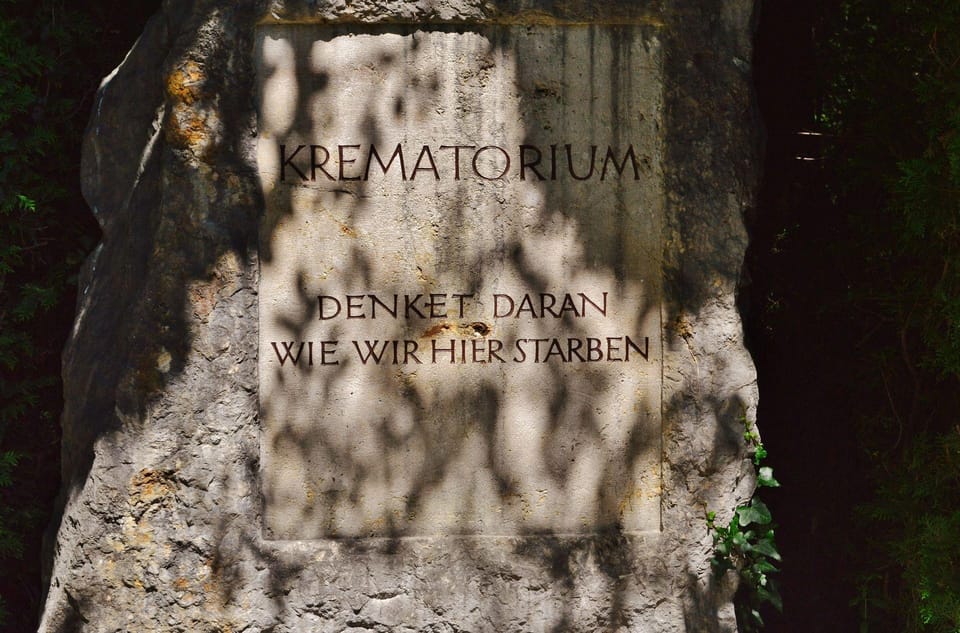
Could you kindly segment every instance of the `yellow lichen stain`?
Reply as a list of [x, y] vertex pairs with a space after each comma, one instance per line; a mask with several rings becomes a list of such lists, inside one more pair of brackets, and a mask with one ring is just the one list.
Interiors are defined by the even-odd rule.
[[422, 283], [435, 284], [435, 280], [431, 277], [424, 273], [423, 267], [420, 265], [416, 266], [417, 275], [417, 279]]
[[240, 287], [241, 263], [238, 256], [232, 251], [219, 258], [209, 279], [188, 284], [187, 292], [193, 311], [193, 315], [202, 321], [206, 320], [213, 311], [220, 297], [233, 294]]
[[680, 233], [675, 230], [671, 230], [669, 234], [664, 239], [664, 246], [667, 251], [676, 251], [679, 256], [686, 252], [686, 247]]
[[679, 315], [672, 324], [672, 328], [675, 333], [682, 338], [689, 339], [693, 336], [693, 330], [691, 325], [687, 319], [683, 315]]
[[196, 581], [200, 582], [210, 578], [212, 574], [212, 570], [210, 565], [207, 561], [198, 566], [196, 573]]
[[173, 472], [146, 468], [139, 471], [131, 480], [129, 490], [129, 504], [134, 507], [149, 505], [166, 500], [174, 494], [177, 488], [177, 484], [173, 479]]
[[[208, 606], [218, 610], [226, 607], [231, 598], [230, 591], [225, 588], [222, 576], [222, 569], [218, 563], [213, 559], [208, 558], [203, 563], [198, 573], [198, 582], [205, 597], [204, 601]], [[221, 626], [229, 626], [231, 625], [225, 624]]]
[[481, 322], [458, 323], [456, 322], [446, 321], [434, 325], [428, 328], [421, 334], [420, 338], [433, 338], [439, 336], [457, 336], [463, 338], [484, 338], [492, 332], [492, 328], [488, 324]]
[[165, 132], [166, 140], [175, 148], [188, 149], [200, 158], [206, 157], [212, 148], [211, 138], [215, 136], [211, 132], [217, 125], [216, 116], [213, 111], [203, 107], [206, 97], [204, 86], [206, 78], [202, 66], [194, 61], [185, 61], [168, 74], [165, 81], [167, 94], [172, 106], [170, 110]]
[[522, 519], [526, 520], [533, 516], [533, 509], [528, 499], [521, 493], [514, 492], [510, 493], [508, 492], [501, 497], [509, 510], [513, 510], [514, 508], [518, 507]]
[[379, 517], [371, 521], [365, 521], [364, 524], [365, 529], [372, 533], [378, 533], [383, 531], [386, 527], [386, 522], [383, 517]]
[[148, 520], [144, 516], [139, 520], [128, 514], [121, 518], [121, 531], [124, 549], [131, 547], [135, 549], [140, 548], [147, 548], [153, 544], [153, 529]]
[[432, 326], [425, 330], [421, 336], [421, 338], [432, 338], [438, 335], [447, 334], [452, 334], [456, 332], [457, 324], [449, 322], [444, 322]]
[[407, 514], [403, 508], [407, 506], [409, 499], [406, 495], [398, 496], [391, 499], [399, 504], [397, 505], [401, 507], [395, 507], [390, 510], [397, 524], [401, 524], [405, 522], [414, 522], [417, 517], [416, 513], [411, 513]]
[[170, 370], [172, 360], [172, 356], [165, 348], [161, 348], [160, 352], [157, 357], [156, 365], [158, 370], [162, 373], [168, 373]]
[[618, 505], [618, 515], [622, 518], [628, 514], [632, 510], [635, 505], [640, 503], [647, 495], [642, 488], [635, 488], [633, 491], [622, 498]]
[[549, 96], [558, 100], [561, 100], [564, 86], [561, 82], [555, 81], [546, 81], [536, 80], [533, 82], [534, 96], [543, 97]]
[[113, 577], [116, 571], [116, 561], [111, 558], [106, 558], [98, 561], [99, 564], [104, 575], [109, 578]]
[[167, 75], [166, 82], [166, 87], [168, 95], [175, 100], [187, 104], [192, 104], [200, 98], [202, 86], [205, 78], [201, 65], [194, 61], [187, 61]]
[[205, 119], [195, 108], [183, 103], [174, 104], [171, 120], [167, 128], [165, 137], [170, 144], [177, 148], [190, 150], [199, 157], [203, 157], [208, 154], [209, 142], [209, 134], [208, 125]]
[[131, 515], [126, 515], [121, 520], [122, 535], [124, 542], [124, 547], [141, 548], [145, 548], [149, 546], [153, 543], [153, 529], [149, 522], [144, 518], [136, 521]]
[[199, 282], [189, 284], [188, 289], [188, 295], [190, 302], [193, 307], [193, 314], [202, 321], [206, 320], [213, 310], [217, 299], [218, 289], [214, 283], [205, 283]]

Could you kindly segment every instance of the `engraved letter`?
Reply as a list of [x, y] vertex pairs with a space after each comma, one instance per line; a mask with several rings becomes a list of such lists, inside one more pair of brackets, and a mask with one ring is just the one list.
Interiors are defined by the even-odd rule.
[[307, 179], [306, 175], [292, 162], [298, 153], [306, 146], [304, 145], [299, 145], [295, 151], [287, 158], [285, 158], [286, 146], [281, 143], [280, 148], [281, 171], [280, 178], [281, 182], [285, 181], [285, 169], [288, 165], [300, 176], [302, 180], [306, 181]]
[[637, 160], [634, 151], [633, 146], [629, 145], [621, 163], [618, 164], [613, 153], [612, 148], [608, 147], [605, 159], [603, 165], [600, 180], [604, 180], [606, 175], [608, 163], [612, 162], [614, 167], [619, 175], [622, 175], [626, 165], [627, 158], [630, 158], [634, 174], [634, 180], [639, 180], [639, 169]]

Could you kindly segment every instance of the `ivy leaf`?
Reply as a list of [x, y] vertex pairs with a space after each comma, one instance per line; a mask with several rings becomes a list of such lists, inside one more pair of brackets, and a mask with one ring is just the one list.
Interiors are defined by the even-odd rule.
[[768, 456], [768, 452], [762, 444], [758, 444], [753, 457], [754, 465], [759, 466], [760, 462]]
[[[752, 565], [752, 568], [756, 574], [766, 574], [779, 571], [778, 568], [766, 559], [761, 559]], [[761, 547], [755, 547], [753, 551], [759, 551]]]
[[762, 601], [771, 603], [779, 612], [783, 612], [782, 598], [776, 588], [773, 584], [768, 584], [767, 586], [758, 588], [757, 593], [758, 596]]
[[768, 538], [763, 538], [754, 545], [753, 550], [770, 558], [777, 561], [782, 560], [774, 542]]
[[761, 500], [754, 498], [750, 505], [739, 509], [737, 513], [740, 527], [748, 526], [752, 523], [763, 525], [769, 524], [772, 519], [772, 516], [769, 510]]
[[743, 533], [738, 532], [733, 535], [731, 541], [734, 546], [741, 550], [745, 551], [749, 551], [750, 547], [751, 547], [746, 537]]
[[773, 477], [773, 469], [770, 467], [760, 467], [758, 473], [758, 485], [765, 487], [780, 487], [780, 483]]

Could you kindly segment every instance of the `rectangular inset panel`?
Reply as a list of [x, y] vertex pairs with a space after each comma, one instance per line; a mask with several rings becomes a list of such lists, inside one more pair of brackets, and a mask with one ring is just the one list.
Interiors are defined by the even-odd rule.
[[663, 198], [661, 162], [661, 51], [653, 30], [643, 26], [363, 27], [363, 33], [315, 25], [261, 27], [257, 45], [260, 115], [258, 158], [267, 210], [261, 226], [260, 343], [261, 452], [266, 536], [279, 539], [466, 534], [584, 533], [616, 525], [627, 531], [659, 531], [661, 427], [661, 269]]

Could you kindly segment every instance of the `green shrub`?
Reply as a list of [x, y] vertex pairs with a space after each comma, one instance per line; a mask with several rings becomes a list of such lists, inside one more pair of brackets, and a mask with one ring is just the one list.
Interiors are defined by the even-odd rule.
[[872, 500], [858, 509], [860, 538], [855, 552], [859, 591], [855, 600], [863, 633], [908, 632], [960, 633], [960, 310], [960, 4], [952, 0], [841, 0], [822, 46], [826, 88], [821, 124], [833, 135], [832, 157], [839, 170], [833, 186], [837, 211], [845, 214], [855, 240], [848, 257], [850, 291], [845, 309], [862, 317], [863, 374], [853, 377], [861, 412], [859, 440], [866, 456], [873, 489]]
[[94, 239], [88, 212], [78, 200], [78, 140], [87, 114], [78, 95], [91, 92], [93, 77], [84, 80], [82, 46], [93, 48], [91, 22], [59, 1], [0, 0], [0, 570], [0, 622], [24, 631], [31, 627], [40, 591], [34, 585], [39, 565], [39, 536], [58, 477], [57, 443], [59, 438], [56, 420], [60, 405], [59, 356], [65, 337], [64, 316], [72, 310], [76, 271]]
[[[869, 540], [878, 559], [860, 578], [860, 595], [857, 601], [864, 615], [862, 630], [950, 633], [960, 633], [960, 489], [960, 428], [953, 432], [931, 438], [925, 433], [904, 452], [902, 463], [898, 463], [890, 476], [880, 478], [875, 501], [860, 508], [863, 524], [871, 530]], [[891, 628], [890, 620], [896, 621], [896, 629]]]
[[[782, 612], [783, 606], [777, 582], [771, 575], [779, 571], [777, 565], [781, 558], [775, 539], [775, 525], [770, 511], [761, 499], [755, 494], [749, 502], [736, 508], [730, 522], [725, 526], [716, 524], [716, 515], [713, 511], [707, 513], [707, 525], [713, 537], [714, 549], [712, 564], [715, 573], [719, 578], [729, 570], [735, 570], [739, 577], [739, 586], [734, 602], [739, 629], [744, 633], [759, 631], [765, 625], [760, 611], [767, 604]], [[744, 418], [745, 431], [744, 438], [753, 453], [754, 465], [757, 469], [757, 484], [759, 488], [780, 486], [779, 482], [774, 478], [772, 468], [760, 465], [768, 455], [756, 431]]]

